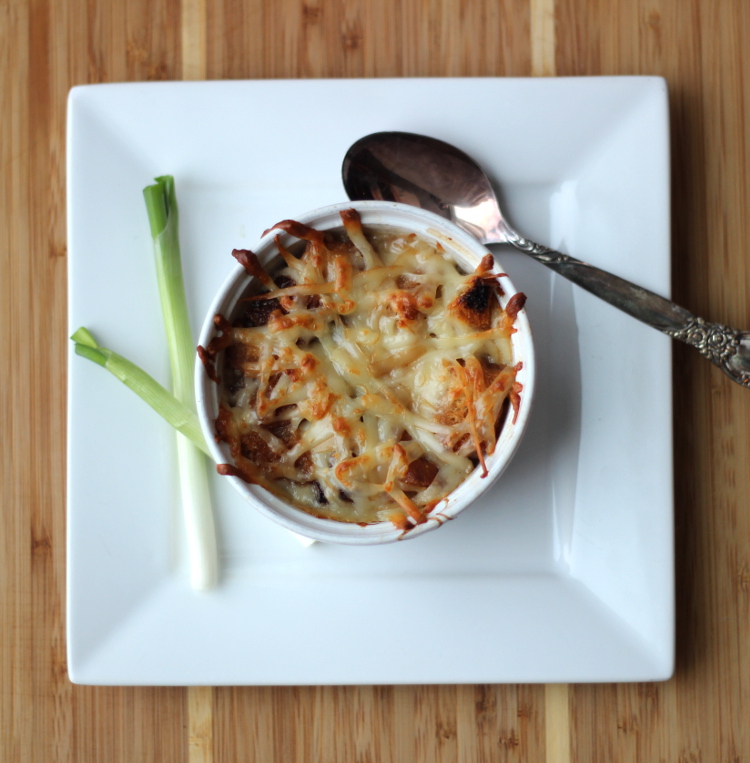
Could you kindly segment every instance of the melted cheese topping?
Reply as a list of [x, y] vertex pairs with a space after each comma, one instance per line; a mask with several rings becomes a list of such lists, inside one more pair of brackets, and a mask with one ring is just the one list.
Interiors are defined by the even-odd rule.
[[510, 341], [514, 316], [523, 304], [523, 294], [510, 299], [507, 312], [500, 308], [498, 282], [487, 257], [474, 274], [465, 274], [447, 251], [414, 235], [375, 229], [365, 234], [354, 210], [342, 214], [346, 235], [323, 234], [287, 220], [277, 226], [308, 242], [298, 257], [277, 243], [284, 266], [268, 277], [250, 251], [234, 254], [267, 290], [245, 298], [232, 325], [219, 315], [215, 321], [222, 332], [203, 353], [221, 369], [220, 414], [216, 422], [217, 439], [228, 442], [235, 463], [218, 469], [257, 484], [314, 515], [348, 522], [367, 523], [388, 520], [404, 529], [424, 521], [429, 513], [493, 452], [508, 397], [517, 411], [520, 386], [515, 380]]

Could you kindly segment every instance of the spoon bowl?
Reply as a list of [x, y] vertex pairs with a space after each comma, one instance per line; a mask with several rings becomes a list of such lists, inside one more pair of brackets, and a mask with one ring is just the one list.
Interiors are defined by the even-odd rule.
[[345, 189], [351, 200], [381, 199], [421, 207], [450, 220], [483, 243], [508, 243], [500, 231], [502, 216], [491, 182], [481, 168], [465, 153], [447, 143], [423, 136], [396, 132], [381, 132], [362, 138], [351, 147], [344, 160], [343, 171]]
[[670, 336], [693, 346], [734, 381], [750, 389], [750, 333], [705, 320], [661, 296], [608, 272], [523, 237], [509, 225], [502, 212], [490, 180], [480, 166], [469, 156], [454, 146], [434, 138], [405, 132], [380, 132], [363, 137], [351, 146], [343, 160], [342, 177], [346, 192], [352, 200], [382, 199], [424, 208], [450, 220], [485, 244], [508, 244], [633, 317]]

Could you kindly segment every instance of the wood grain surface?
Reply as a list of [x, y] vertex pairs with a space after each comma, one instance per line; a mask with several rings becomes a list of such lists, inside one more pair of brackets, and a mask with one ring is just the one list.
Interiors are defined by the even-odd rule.
[[750, 395], [686, 347], [674, 346], [674, 415], [677, 563], [677, 670], [673, 680], [655, 685], [237, 688], [89, 688], [69, 684], [65, 659], [65, 430], [66, 360], [65, 99], [74, 84], [159, 79], [329, 77], [656, 74], [667, 77], [671, 95], [673, 183], [673, 293], [678, 302], [710, 319], [750, 328], [750, 132], [750, 3], [745, 0], [237, 0], [0, 0], [0, 165], [0, 308], [8, 353], [0, 368], [2, 414], [0, 604], [0, 762], [37, 761], [276, 761], [452, 763], [458, 761], [746, 763], [750, 755]]

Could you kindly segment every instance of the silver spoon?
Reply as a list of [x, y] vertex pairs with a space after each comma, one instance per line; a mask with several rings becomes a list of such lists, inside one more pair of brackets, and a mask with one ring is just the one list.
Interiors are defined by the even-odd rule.
[[399, 202], [427, 209], [451, 220], [485, 244], [510, 244], [590, 292], [650, 326], [694, 347], [735, 381], [750, 389], [750, 334], [721, 324], [709, 322], [668, 300], [610, 273], [522, 237], [505, 220], [488, 177], [477, 163], [462, 151], [442, 141], [424, 136], [400, 132], [381, 132], [366, 136], [352, 145], [344, 159], [342, 173], [345, 190], [351, 200], [381, 199]]

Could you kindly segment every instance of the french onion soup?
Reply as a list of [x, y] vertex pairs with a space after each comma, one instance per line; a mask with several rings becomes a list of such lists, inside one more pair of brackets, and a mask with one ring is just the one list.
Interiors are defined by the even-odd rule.
[[215, 315], [216, 336], [198, 352], [211, 379], [219, 385], [219, 412], [214, 424], [216, 440], [227, 444], [234, 463], [217, 465], [217, 471], [263, 487], [281, 499], [313, 515], [339, 521], [366, 524], [387, 521], [404, 530], [421, 523], [476, 468], [487, 474], [485, 458], [493, 453], [505, 418], [517, 416], [523, 386], [515, 378], [522, 364], [513, 362], [510, 338], [526, 296], [516, 292], [501, 306], [502, 291], [489, 253], [472, 274], [464, 272], [449, 251], [414, 234], [383, 227], [364, 230], [356, 210], [343, 211], [341, 230], [321, 232], [289, 219], [272, 226], [301, 242], [287, 250], [277, 234], [278, 266], [264, 269], [251, 250], [234, 250], [233, 255], [254, 278], [231, 318]]

